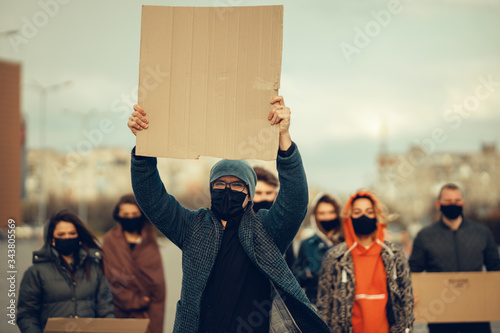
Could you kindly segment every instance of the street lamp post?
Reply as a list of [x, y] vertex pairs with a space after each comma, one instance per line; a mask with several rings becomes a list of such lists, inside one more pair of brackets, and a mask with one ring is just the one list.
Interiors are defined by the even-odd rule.
[[[83, 159], [81, 163], [82, 167], [80, 169], [82, 170], [77, 170], [78, 174], [79, 183], [78, 188], [79, 188], [78, 201], [78, 215], [83, 221], [88, 223], [88, 207], [89, 193], [88, 189], [89, 187], [88, 178], [89, 180], [88, 174], [90, 170], [87, 164], [87, 159]], [[69, 109], [64, 109], [64, 112], [76, 115], [82, 117], [81, 124], [81, 141], [85, 140], [84, 131], [89, 129], [89, 123], [91, 116], [97, 113], [97, 109], [94, 108], [84, 113], [74, 111]]]
[[40, 103], [39, 107], [40, 111], [40, 121], [39, 146], [41, 153], [39, 181], [39, 192], [38, 219], [39, 225], [43, 225], [46, 219], [47, 211], [46, 202], [45, 183], [44, 178], [46, 159], [46, 155], [44, 151], [46, 144], [46, 123], [47, 101], [47, 96], [48, 92], [55, 91], [62, 87], [70, 85], [72, 81], [68, 80], [60, 83], [47, 86], [44, 86], [37, 82], [30, 83], [31, 86], [39, 90], [40, 96]]

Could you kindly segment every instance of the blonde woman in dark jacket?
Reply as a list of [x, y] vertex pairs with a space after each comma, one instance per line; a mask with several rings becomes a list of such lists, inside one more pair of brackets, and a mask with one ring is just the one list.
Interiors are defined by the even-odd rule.
[[388, 241], [384, 240], [385, 219], [383, 206], [374, 195], [366, 191], [357, 191], [348, 201], [344, 210], [343, 223], [346, 241], [329, 250], [322, 264], [322, 271], [319, 281], [317, 306], [319, 315], [328, 325], [333, 332], [374, 333], [410, 333], [413, 328], [413, 297], [409, 265], [401, 249]]
[[47, 226], [44, 245], [41, 250], [33, 252], [33, 265], [25, 272], [20, 287], [17, 324], [22, 333], [42, 333], [49, 317], [61, 317], [76, 318], [80, 317], [109, 318], [115, 317], [112, 296], [103, 269], [101, 251], [94, 237], [75, 213], [67, 210], [63, 210], [54, 215]]

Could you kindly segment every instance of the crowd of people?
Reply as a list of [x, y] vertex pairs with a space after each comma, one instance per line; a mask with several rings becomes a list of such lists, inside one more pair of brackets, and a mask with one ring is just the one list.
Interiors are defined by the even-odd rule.
[[[42, 333], [49, 317], [150, 318], [148, 333], [162, 332], [166, 294], [164, 271], [155, 234], [154, 226], [182, 251], [182, 288], [175, 315], [174, 332], [222, 333], [227, 332], [353, 332], [357, 333], [412, 332], [414, 321], [413, 308], [419, 297], [412, 292], [411, 272], [499, 271], [500, 267], [498, 248], [489, 229], [463, 216], [465, 203], [461, 189], [455, 184], [445, 184], [437, 195], [436, 208], [441, 214], [439, 220], [418, 232], [412, 251], [386, 240], [387, 209], [375, 194], [367, 190], [356, 191], [343, 206], [331, 195], [322, 193], [312, 201], [310, 219], [311, 236], [301, 241], [296, 256], [291, 244], [304, 221], [309, 204], [308, 187], [299, 149], [290, 136], [290, 111], [281, 96], [271, 99], [270, 125], [279, 126], [279, 148], [276, 161], [278, 177], [266, 169], [252, 166], [244, 160], [221, 160], [211, 168], [209, 182], [211, 207], [194, 210], [182, 206], [164, 187], [156, 166], [156, 158], [136, 155], [134, 147], [131, 156], [132, 195], [125, 195], [118, 202], [113, 212], [117, 225], [107, 232], [100, 247], [95, 237], [76, 214], [64, 209], [53, 216], [46, 227], [44, 247], [33, 254], [33, 265], [25, 272], [20, 288], [18, 307], [18, 325], [21, 332]], [[429, 332], [491, 332], [490, 323], [429, 323]], [[143, 109], [137, 104], [127, 124], [133, 133], [147, 129], [149, 122]]]
[[24, 274], [20, 287], [17, 322], [19, 328], [22, 333], [42, 333], [49, 317], [84, 318], [149, 318], [148, 333], [163, 333], [164, 310], [166, 294], [163, 266], [153, 226], [142, 212], [132, 194], [121, 197], [113, 212], [113, 217], [118, 224], [105, 234], [101, 247], [95, 237], [76, 214], [68, 210], [62, 210], [56, 213], [45, 227], [44, 243], [41, 249], [33, 253], [33, 264]]

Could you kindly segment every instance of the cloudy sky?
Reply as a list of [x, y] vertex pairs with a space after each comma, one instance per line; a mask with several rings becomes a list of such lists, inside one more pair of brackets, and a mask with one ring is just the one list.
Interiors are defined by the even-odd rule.
[[[500, 2], [491, 0], [354, 1], [350, 0], [266, 1], [229, 0], [195, 1], [44, 0], [36, 1], [2, 0], [0, 4], [0, 58], [19, 62], [23, 64], [22, 109], [28, 128], [28, 148], [39, 148], [39, 90], [36, 85], [50, 86], [71, 80], [71, 84], [48, 93], [47, 146], [61, 150], [75, 149], [82, 138], [82, 128], [97, 128], [101, 119], [111, 119], [117, 128], [103, 138], [101, 145], [131, 148], [135, 141], [125, 124], [113, 109], [136, 103], [138, 78], [141, 5], [230, 6], [283, 4], [285, 8], [281, 92], [292, 111], [292, 136], [301, 149], [310, 184], [335, 193], [351, 192], [360, 187], [369, 186], [376, 176], [375, 160], [384, 131], [389, 152], [404, 152], [411, 145], [430, 138], [435, 128], [444, 133], [445, 139], [435, 147], [437, 151], [477, 151], [482, 142], [500, 142]], [[20, 30], [18, 34], [1, 34], [11, 30]]]

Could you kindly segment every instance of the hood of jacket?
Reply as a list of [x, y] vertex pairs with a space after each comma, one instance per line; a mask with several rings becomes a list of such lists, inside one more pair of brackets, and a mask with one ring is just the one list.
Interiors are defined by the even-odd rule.
[[[378, 201], [370, 192], [358, 192], [350, 197], [346, 204], [344, 212], [344, 227], [346, 242], [352, 255], [355, 279], [355, 298], [353, 306], [353, 315], [352, 324], [354, 331], [373, 332], [388, 331], [389, 325], [385, 310], [388, 298], [387, 283], [387, 275], [381, 253], [384, 246], [384, 226], [377, 219], [377, 228], [375, 232], [375, 240], [371, 245], [366, 247], [358, 243], [358, 239], [354, 230], [351, 219], [347, 214], [353, 203], [359, 197], [368, 197], [374, 204]], [[369, 326], [371, 330], [366, 330]]]
[[[315, 217], [315, 214], [311, 213], [310, 217], [310, 221], [311, 229], [314, 233], [316, 235], [329, 247], [331, 247], [336, 244], [329, 238], [319, 229], [318, 223]], [[311, 211], [312, 213], [314, 207], [318, 204], [318, 202], [321, 198], [327, 194], [327, 193], [323, 192], [319, 192], [315, 197], [311, 203]], [[344, 240], [343, 239], [339, 237], [339, 233], [337, 233], [333, 236], [337, 238], [337, 243], [339, 243]], [[339, 220], [340, 219], [341, 220], [340, 212], [337, 212]]]
[[[346, 217], [347, 211], [351, 208], [353, 203], [356, 198], [360, 196], [364, 196], [368, 197], [375, 203], [379, 200], [369, 192], [365, 192], [361, 191], [351, 196], [347, 202], [345, 207], [343, 217], [344, 215], [343, 222], [342, 220], [345, 235], [345, 239], [347, 246], [351, 251], [359, 245], [352, 223], [351, 217]], [[377, 229], [375, 242], [380, 246], [383, 246], [384, 238], [384, 230], [387, 226], [377, 221]], [[358, 246], [362, 249], [364, 247]]]

